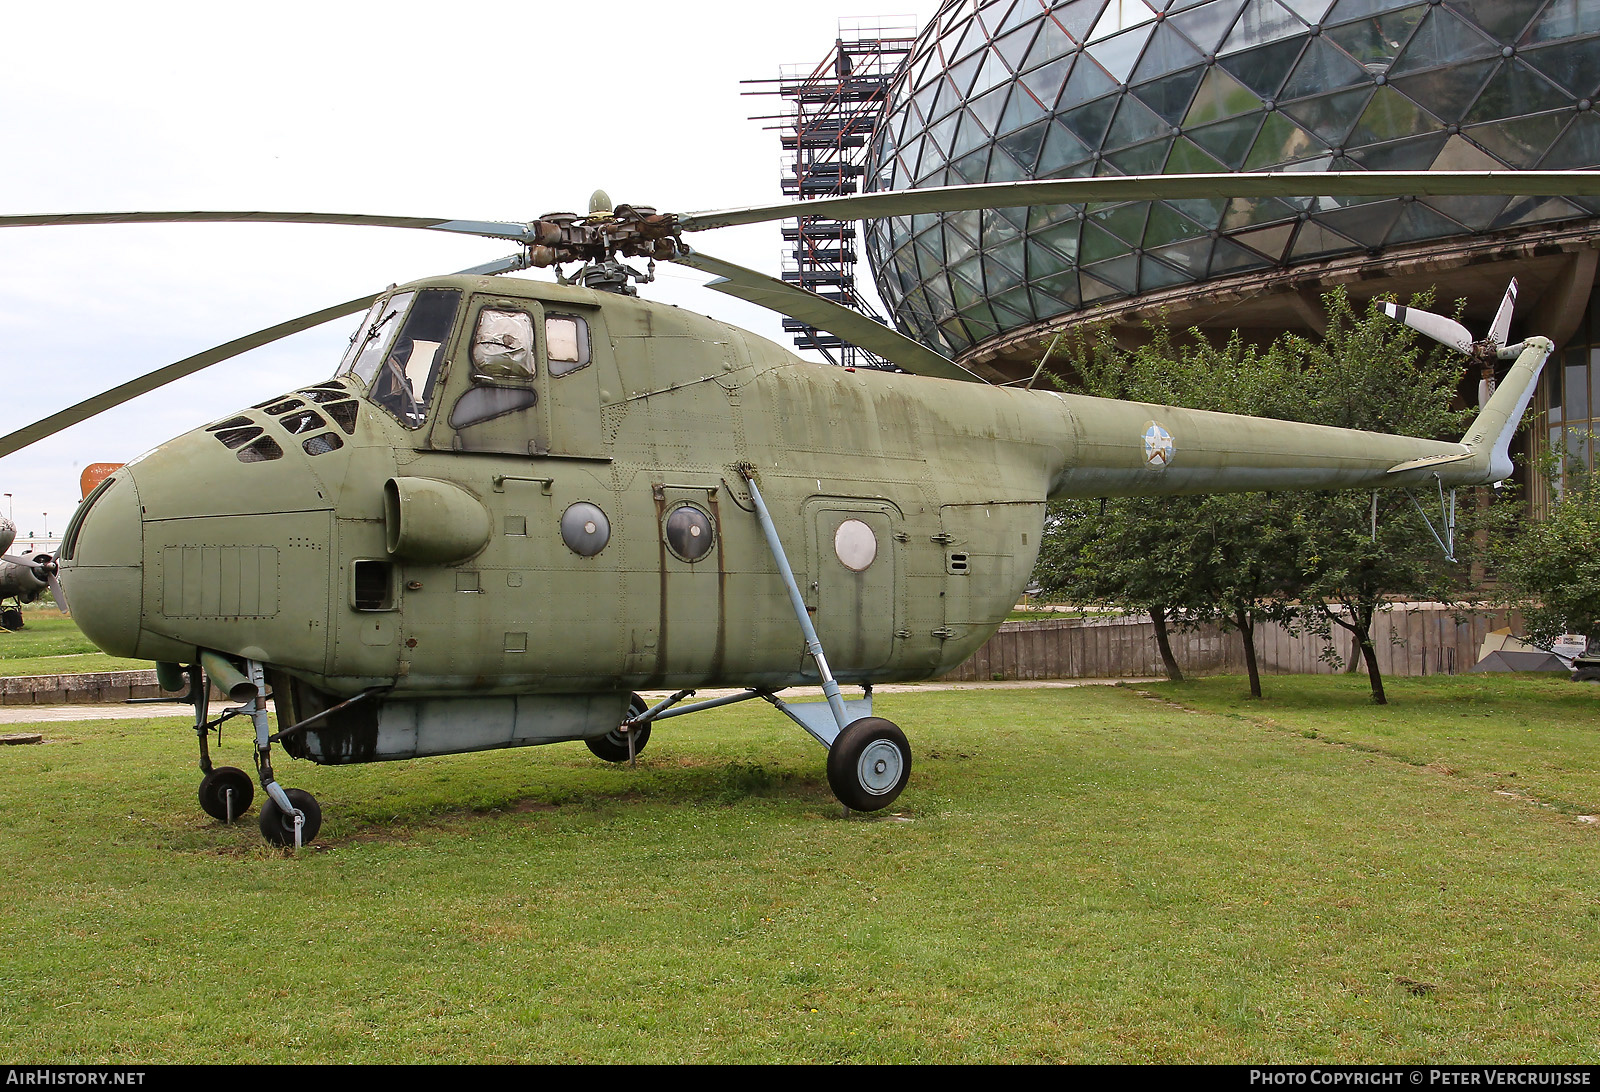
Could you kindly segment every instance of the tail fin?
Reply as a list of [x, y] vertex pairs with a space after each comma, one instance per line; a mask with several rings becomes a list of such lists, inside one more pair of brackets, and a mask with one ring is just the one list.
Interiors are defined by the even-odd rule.
[[1509, 476], [1513, 468], [1509, 453], [1509, 447], [1533, 394], [1543, 365], [1553, 350], [1553, 344], [1543, 336], [1526, 339], [1513, 366], [1472, 423], [1461, 442], [1473, 452], [1469, 467], [1471, 481], [1463, 480], [1458, 484], [1483, 484], [1497, 482]]

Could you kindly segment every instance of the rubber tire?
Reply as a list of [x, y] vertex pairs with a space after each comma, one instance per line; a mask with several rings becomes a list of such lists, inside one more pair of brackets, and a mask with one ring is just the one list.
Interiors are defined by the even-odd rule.
[[[259, 828], [265, 840], [276, 846], [294, 847], [294, 828], [293, 815], [283, 812], [269, 795], [259, 813]], [[319, 804], [309, 792], [297, 789], [286, 789], [286, 795], [293, 806], [304, 813], [305, 819], [301, 834], [302, 845], [309, 845], [320, 831], [321, 815]]]
[[1571, 677], [1572, 681], [1579, 682], [1600, 682], [1600, 669], [1592, 667], [1585, 667], [1574, 671]]
[[[618, 763], [630, 761], [628, 736], [621, 732], [620, 726], [603, 736], [585, 739], [585, 744], [596, 757], [609, 762]], [[643, 751], [650, 737], [650, 724], [645, 724], [633, 730], [633, 751], [636, 756]], [[649, 705], [639, 695], [635, 694], [630, 698], [629, 709], [630, 717], [641, 715], [649, 709]]]
[[[845, 806], [853, 810], [867, 812], [880, 810], [892, 804], [906, 786], [911, 768], [911, 751], [905, 735], [895, 724], [882, 718], [866, 717], [852, 722], [839, 735], [829, 749], [827, 759], [827, 773], [829, 784], [835, 795]], [[899, 765], [898, 776], [886, 782], [882, 775], [894, 773], [893, 764], [897, 760]], [[863, 776], [863, 761], [871, 765], [866, 773], [879, 775], [870, 780]], [[883, 749], [888, 746], [898, 753], [898, 758]]]
[[16, 607], [8, 606], [0, 609], [0, 627], [7, 631], [17, 631], [25, 627], [22, 611]]
[[253, 802], [254, 786], [250, 777], [242, 770], [232, 767], [222, 767], [214, 769], [203, 778], [198, 793], [200, 805], [205, 813], [220, 822], [228, 822], [226, 790], [232, 788], [234, 793], [234, 818], [238, 819], [246, 813]]

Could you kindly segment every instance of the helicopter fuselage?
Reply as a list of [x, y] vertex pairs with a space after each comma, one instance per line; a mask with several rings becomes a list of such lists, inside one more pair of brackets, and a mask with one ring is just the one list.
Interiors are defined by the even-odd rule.
[[[435, 310], [452, 315], [432, 340], [386, 329], [372, 339], [377, 355], [434, 351], [433, 363], [405, 363], [406, 397], [394, 397], [400, 376], [363, 368], [358, 344], [338, 376], [183, 435], [115, 473], [88, 499], [68, 532], [61, 569], [86, 634], [114, 654], [191, 664], [202, 648], [261, 662], [319, 693], [308, 707], [387, 686], [386, 702], [544, 695], [605, 695], [589, 725], [590, 701], [561, 739], [613, 728], [630, 690], [728, 685], [775, 688], [818, 681], [739, 468], [753, 467], [837, 677], [846, 682], [924, 679], [959, 665], [1005, 617], [1031, 572], [1050, 486], [1063, 467], [1064, 404], [1029, 392], [972, 386], [951, 400], [947, 381], [817, 366], [743, 330], [669, 306], [543, 282], [451, 276], [391, 294], [435, 293]], [[532, 331], [521, 370], [505, 343]], [[381, 300], [362, 329], [383, 321]]]

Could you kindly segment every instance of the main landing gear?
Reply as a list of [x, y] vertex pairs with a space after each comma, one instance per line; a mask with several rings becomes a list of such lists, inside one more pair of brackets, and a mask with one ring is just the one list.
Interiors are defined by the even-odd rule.
[[815, 661], [826, 702], [790, 703], [782, 701], [772, 691], [752, 688], [736, 694], [679, 706], [694, 691], [681, 690], [649, 708], [637, 694], [632, 696], [628, 719], [609, 735], [585, 741], [595, 754], [610, 761], [630, 760], [643, 746], [653, 721], [756, 698], [766, 700], [828, 748], [827, 773], [830, 788], [848, 810], [877, 811], [890, 806], [905, 788], [911, 771], [911, 751], [904, 733], [890, 721], [871, 716], [871, 689], [865, 685], [862, 700], [845, 701], [831, 672], [799, 588], [750, 467], [740, 468], [749, 490], [753, 506], [805, 640], [806, 653]]
[[586, 739], [585, 744], [596, 757], [612, 763], [633, 762], [637, 754], [643, 750], [650, 737], [650, 720], [639, 720], [650, 708], [639, 695], [633, 694], [630, 700], [628, 718], [617, 728], [603, 736]]
[[[190, 689], [180, 700], [193, 704], [202, 778], [197, 795], [203, 812], [222, 823], [233, 823], [246, 814], [254, 800], [255, 788], [249, 775], [237, 767], [214, 767], [209, 752], [209, 733], [216, 730], [220, 739], [221, 724], [234, 717], [249, 717], [255, 730], [255, 759], [260, 783], [267, 796], [258, 816], [259, 829], [267, 842], [277, 846], [298, 848], [312, 841], [320, 831], [321, 819], [320, 805], [310, 793], [297, 789], [283, 789], [274, 778], [270, 756], [271, 737], [263, 665], [247, 660], [242, 671], [230, 660], [210, 652], [202, 653], [202, 663], [182, 668]], [[214, 685], [242, 704], [209, 719], [209, 690]]]

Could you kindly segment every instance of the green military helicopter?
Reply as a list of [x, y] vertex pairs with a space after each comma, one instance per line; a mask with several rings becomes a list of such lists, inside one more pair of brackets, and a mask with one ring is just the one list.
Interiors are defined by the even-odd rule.
[[[155, 371], [1, 439], [0, 456], [203, 367], [342, 315], [365, 312], [334, 374], [175, 438], [104, 479], [73, 515], [55, 561], [83, 632], [108, 653], [157, 661], [163, 685], [194, 703], [205, 811], [230, 822], [251, 806], [255, 787], [242, 769], [212, 765], [208, 732], [233, 715], [251, 717], [264, 837], [296, 847], [317, 835], [321, 810], [310, 794], [278, 784], [271, 747], [324, 764], [356, 763], [579, 740], [607, 761], [631, 761], [659, 721], [738, 700], [767, 700], [826, 746], [829, 785], [848, 808], [888, 807], [904, 789], [913, 761], [905, 734], [870, 711], [873, 684], [933, 678], [966, 660], [1005, 618], [1031, 573], [1049, 497], [1466, 485], [1496, 482], [1511, 473], [1508, 448], [1552, 345], [1541, 337], [1494, 351], [1514, 363], [1461, 442], [1439, 442], [985, 384], [947, 357], [837, 304], [687, 246], [685, 233], [793, 217], [793, 203], [682, 216], [597, 199], [590, 212], [515, 223], [296, 213], [196, 212], [0, 217], [0, 226], [177, 221], [248, 221], [377, 225], [472, 234], [516, 242], [517, 254], [482, 267], [407, 284], [289, 321]], [[1223, 195], [1600, 194], [1600, 174], [1360, 173], [1087, 178], [878, 193], [804, 203], [806, 214], [853, 218], [984, 208]], [[719, 276], [710, 286], [826, 329], [900, 366], [903, 374], [820, 366], [732, 325], [638, 298], [626, 257], [676, 262]], [[783, 689], [821, 683], [825, 702], [786, 702]], [[533, 266], [556, 268], [558, 283], [495, 276]], [[208, 681], [238, 704], [211, 718]], [[691, 702], [697, 687], [736, 692]], [[649, 706], [638, 690], [675, 691]], [[860, 685], [862, 698], [846, 701], [840, 683]]]

